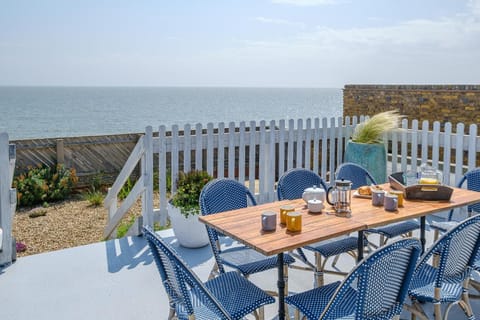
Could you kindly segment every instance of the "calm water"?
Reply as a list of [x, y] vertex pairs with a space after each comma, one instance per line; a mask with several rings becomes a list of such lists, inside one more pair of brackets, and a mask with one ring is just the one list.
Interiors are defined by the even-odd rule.
[[146, 126], [151, 125], [154, 129], [160, 125], [170, 126], [176, 124], [180, 125], [201, 123], [205, 125], [209, 122], [230, 122], [290, 119], [325, 117], [337, 117], [342, 115], [342, 89], [296, 88], [181, 88], [159, 87], [0, 87], [0, 131], [7, 131], [11, 140], [33, 138], [80, 136], [143, 132]]

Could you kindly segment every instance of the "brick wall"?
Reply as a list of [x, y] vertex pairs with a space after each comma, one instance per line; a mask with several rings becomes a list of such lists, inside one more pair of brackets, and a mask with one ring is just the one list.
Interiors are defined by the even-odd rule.
[[467, 126], [473, 123], [477, 124], [480, 123], [480, 85], [345, 85], [343, 95], [343, 116], [366, 115], [372, 115], [387, 110], [398, 109], [402, 115], [406, 115], [410, 122], [412, 119], [427, 120], [431, 123], [434, 121], [441, 121], [439, 123], [450, 122], [454, 125], [459, 122], [463, 122]]

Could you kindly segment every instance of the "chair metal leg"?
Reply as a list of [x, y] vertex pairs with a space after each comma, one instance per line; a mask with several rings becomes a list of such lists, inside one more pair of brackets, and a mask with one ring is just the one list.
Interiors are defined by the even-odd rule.
[[332, 263], [332, 267], [336, 268], [334, 267], [336, 267], [336, 263], [338, 262], [340, 255], [336, 255]]
[[296, 320], [300, 320], [300, 311], [297, 309], [295, 309], [294, 319]]
[[[284, 281], [285, 281], [284, 296], [287, 297], [288, 295], [288, 265], [284, 265]], [[288, 315], [289, 313], [288, 308], [288, 304], [285, 303], [285, 314]]]
[[474, 318], [474, 316], [472, 308], [470, 303], [468, 289], [470, 281], [470, 279], [465, 279], [463, 289], [461, 301], [459, 303], [460, 307], [462, 308], [469, 319]]
[[442, 320], [441, 303], [440, 304], [441, 292], [441, 288], [435, 287], [434, 290], [434, 296], [435, 302], [433, 303], [434, 309], [434, 314], [435, 320]]
[[[470, 279], [469, 283], [470, 287], [477, 291], [478, 292], [480, 292], [480, 282], [476, 281], [477, 280]], [[479, 294], [475, 294], [471, 293], [469, 295], [469, 299], [480, 299], [480, 295]]]
[[429, 318], [425, 313], [420, 304], [417, 300], [413, 300], [412, 298], [412, 304], [410, 305], [404, 304], [404, 309], [411, 313], [411, 320], [416, 320], [416, 318], [417, 316], [424, 320], [429, 320]]
[[264, 306], [262, 306], [259, 308], [255, 311], [254, 310], [254, 315], [256, 320], [264, 320], [265, 317]]
[[210, 280], [214, 278], [219, 275], [219, 271], [218, 264], [215, 262], [213, 267], [209, 275], [208, 280]]
[[387, 243], [388, 239], [389, 238], [385, 237], [382, 233], [382, 235], [380, 235], [379, 247], [381, 247], [385, 245]]
[[433, 302], [434, 310], [434, 319], [437, 320], [442, 320], [442, 317], [441, 306], [440, 302], [435, 302], [434, 304]]
[[434, 267], [438, 267], [439, 265], [439, 261], [440, 257], [439, 253], [434, 253], [432, 257], [432, 266]]
[[315, 269], [314, 273], [315, 287], [319, 287], [324, 285], [324, 277], [322, 261], [322, 257], [320, 253], [316, 252], [315, 253]]
[[169, 314], [167, 319], [170, 320], [174, 319], [176, 312], [174, 308], [170, 308]]

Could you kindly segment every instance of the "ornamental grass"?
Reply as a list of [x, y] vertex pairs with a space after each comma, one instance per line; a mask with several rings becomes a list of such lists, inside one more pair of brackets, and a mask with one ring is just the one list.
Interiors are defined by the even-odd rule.
[[384, 133], [394, 130], [398, 129], [401, 121], [404, 116], [400, 115], [397, 110], [393, 110], [380, 113], [375, 115], [369, 119], [361, 123], [356, 126], [352, 136], [352, 142], [371, 144], [381, 143], [383, 141], [383, 137]]

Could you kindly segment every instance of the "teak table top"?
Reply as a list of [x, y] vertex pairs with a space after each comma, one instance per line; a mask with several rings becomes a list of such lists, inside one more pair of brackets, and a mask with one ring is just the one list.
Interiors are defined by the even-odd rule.
[[[302, 199], [280, 201], [199, 217], [199, 220], [246, 245], [251, 247], [265, 255], [272, 255], [291, 250], [310, 244], [354, 232], [420, 217], [430, 214], [480, 202], [480, 193], [463, 189], [455, 188], [450, 201], [421, 201], [404, 199], [404, 205], [395, 212], [385, 211], [383, 207], [376, 207], [371, 204], [371, 200], [353, 197], [351, 205], [352, 213], [350, 218], [337, 217], [327, 203], [327, 209], [320, 213], [310, 213]], [[282, 205], [293, 205], [296, 211], [302, 213], [302, 231], [293, 233], [287, 230], [285, 225], [280, 224], [279, 210]], [[261, 214], [266, 211], [277, 212], [277, 227], [275, 231], [262, 232], [261, 221]], [[390, 185], [386, 184], [382, 187], [387, 191]]]

